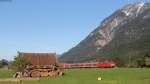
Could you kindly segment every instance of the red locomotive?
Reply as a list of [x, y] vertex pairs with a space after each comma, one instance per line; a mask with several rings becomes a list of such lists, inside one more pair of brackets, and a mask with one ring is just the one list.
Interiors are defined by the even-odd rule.
[[74, 68], [112, 68], [116, 66], [115, 63], [111, 62], [92, 62], [90, 63], [80, 63], [66, 64], [60, 64], [60, 67], [65, 69]]

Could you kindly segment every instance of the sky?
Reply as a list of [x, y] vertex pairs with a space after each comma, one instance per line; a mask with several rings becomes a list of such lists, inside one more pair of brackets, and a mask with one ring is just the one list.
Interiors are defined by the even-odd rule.
[[61, 54], [67, 51], [71, 48], [75, 46], [81, 41], [91, 32], [98, 26], [100, 25], [101, 21], [110, 15], [118, 9], [122, 7], [127, 4], [135, 2], [141, 0], [0, 0], [0, 59], [6, 59], [11, 60], [17, 55], [17, 51], [24, 52], [44, 52], [42, 53], [51, 52], [55, 52], [59, 54]]

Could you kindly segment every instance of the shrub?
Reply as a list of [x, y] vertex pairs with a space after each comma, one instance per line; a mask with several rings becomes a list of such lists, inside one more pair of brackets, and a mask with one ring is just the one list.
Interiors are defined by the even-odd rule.
[[14, 61], [12, 61], [11, 66], [13, 70], [18, 71], [23, 71], [26, 67], [26, 66], [31, 64], [29, 59], [19, 56], [18, 56], [14, 58]]

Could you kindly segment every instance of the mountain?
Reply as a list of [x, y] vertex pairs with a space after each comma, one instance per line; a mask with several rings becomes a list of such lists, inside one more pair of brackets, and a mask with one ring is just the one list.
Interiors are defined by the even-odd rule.
[[99, 26], [93, 31], [83, 40], [76, 46], [71, 49], [67, 52], [62, 55], [59, 59], [60, 62], [74, 63], [81, 62], [100, 61], [113, 61], [119, 65], [126, 66], [130, 64], [131, 65], [136, 66], [141, 58], [142, 58], [144, 54], [150, 51], [150, 7], [150, 3], [146, 3], [140, 2], [141, 3], [137, 3], [129, 4], [120, 9], [115, 12], [110, 16], [103, 20]]

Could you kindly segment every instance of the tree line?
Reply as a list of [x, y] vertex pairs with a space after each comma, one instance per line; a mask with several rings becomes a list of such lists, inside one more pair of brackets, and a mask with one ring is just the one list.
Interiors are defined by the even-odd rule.
[[7, 67], [9, 68], [7, 69], [11, 69], [15, 71], [23, 71], [26, 67], [26, 66], [30, 64], [30, 61], [29, 60], [25, 58], [20, 56], [16, 56], [13, 61], [9, 61], [5, 59], [0, 60], [0, 69]]

